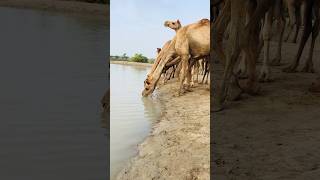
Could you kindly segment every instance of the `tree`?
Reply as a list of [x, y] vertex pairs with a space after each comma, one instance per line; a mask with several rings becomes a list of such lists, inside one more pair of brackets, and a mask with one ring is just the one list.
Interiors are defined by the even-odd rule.
[[123, 61], [124, 60], [127, 60], [128, 58], [128, 57], [125, 52], [122, 56]]
[[148, 58], [142, 55], [143, 54], [137, 54], [137, 53], [132, 57], [131, 56], [130, 61], [135, 62], [148, 63]]

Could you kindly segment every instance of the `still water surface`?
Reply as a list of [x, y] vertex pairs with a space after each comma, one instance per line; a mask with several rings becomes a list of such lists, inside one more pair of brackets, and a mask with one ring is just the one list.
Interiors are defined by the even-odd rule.
[[111, 87], [110, 106], [110, 149], [111, 179], [113, 179], [119, 171], [123, 168], [130, 158], [137, 153], [137, 144], [141, 143], [150, 131], [151, 123], [155, 121], [160, 114], [160, 105], [156, 98], [150, 97], [144, 99], [141, 95], [143, 87], [143, 83], [150, 68], [145, 67], [125, 65], [110, 64], [110, 83]]
[[107, 164], [107, 155], [106, 130], [100, 127], [100, 121], [99, 102], [107, 87], [107, 65], [106, 60], [108, 56], [108, 26], [106, 22], [94, 18], [39, 11], [5, 8], [0, 8], [0, 80], [1, 84], [0, 97], [0, 142], [1, 146], [0, 157], [0, 179], [14, 180], [19, 179], [46, 180], [68, 179], [87, 180], [107, 180], [106, 168]]

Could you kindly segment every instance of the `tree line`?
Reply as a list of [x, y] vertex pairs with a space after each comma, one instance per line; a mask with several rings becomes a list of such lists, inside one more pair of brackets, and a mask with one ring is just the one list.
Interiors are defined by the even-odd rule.
[[147, 63], [153, 63], [154, 61], [154, 59], [150, 59], [143, 55], [144, 54], [138, 53], [134, 54], [132, 57], [128, 57], [126, 53], [122, 54], [124, 55], [118, 56], [119, 55], [110, 56], [110, 60], [113, 61], [128, 61], [132, 62]]

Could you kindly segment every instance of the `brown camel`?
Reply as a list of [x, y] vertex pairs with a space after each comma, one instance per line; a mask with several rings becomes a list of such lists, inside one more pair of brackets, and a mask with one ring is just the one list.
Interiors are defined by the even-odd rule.
[[[296, 56], [292, 63], [291, 63], [289, 67], [287, 67], [282, 71], [287, 72], [296, 72], [297, 66], [298, 68], [299, 63], [303, 50], [310, 35], [311, 33], [312, 35], [312, 39], [310, 48], [308, 53], [308, 57], [304, 66], [302, 69], [302, 72], [307, 72], [312, 73], [314, 72], [313, 61], [312, 61], [314, 45], [315, 45], [315, 41], [319, 33], [320, 22], [319, 7], [320, 3], [319, 0], [305, 0], [305, 7], [304, 16], [303, 14], [304, 19], [305, 27], [304, 25], [303, 35], [300, 42], [298, 51]], [[313, 18], [312, 18], [314, 14], [314, 23], [312, 22]]]
[[173, 59], [174, 55], [181, 57], [181, 66], [180, 85], [179, 94], [184, 93], [183, 83], [186, 78], [187, 80], [187, 90], [190, 86], [191, 74], [191, 70], [189, 66], [189, 58], [196, 60], [209, 56], [210, 50], [210, 25], [209, 20], [203, 19], [197, 22], [183, 27], [178, 30], [174, 38], [171, 42], [167, 48], [163, 48], [156, 59], [159, 63], [154, 72], [152, 77], [148, 77], [145, 81], [145, 87], [142, 93], [143, 96], [146, 96], [152, 93], [160, 77], [162, 71], [165, 65], [168, 61]]
[[[259, 23], [265, 15], [275, 3], [275, 0], [258, 0], [254, 1], [250, 0], [237, 0], [235, 1], [229, 0], [224, 7], [225, 11], [219, 16], [216, 22], [222, 22], [222, 25], [230, 17], [230, 31], [229, 38], [226, 45], [226, 52], [225, 66], [223, 78], [221, 85], [218, 89], [214, 102], [213, 111], [219, 111], [223, 109], [223, 105], [226, 99], [229, 88], [232, 92], [231, 99], [238, 97], [242, 91], [252, 94], [255, 94], [260, 90], [255, 76], [256, 62], [258, 55], [258, 50], [257, 45], [259, 42], [259, 34], [260, 32]], [[245, 52], [248, 69], [248, 79], [241, 82], [234, 76], [233, 71], [235, 65], [241, 51]], [[213, 29], [213, 39], [219, 39], [219, 31]], [[246, 17], [250, 17], [248, 22], [246, 24]], [[222, 19], [218, 20], [220, 16]]]

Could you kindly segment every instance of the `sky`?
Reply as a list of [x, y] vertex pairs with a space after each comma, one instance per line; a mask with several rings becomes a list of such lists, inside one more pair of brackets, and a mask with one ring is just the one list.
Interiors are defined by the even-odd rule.
[[182, 25], [183, 26], [197, 21], [203, 18], [210, 19], [210, 0], [111, 0], [110, 5], [110, 55], [123, 55], [125, 52], [129, 57], [137, 53], [141, 53], [149, 58], [154, 58], [156, 55], [156, 48], [161, 48], [164, 44], [166, 42], [174, 37], [175, 33], [174, 31], [168, 28], [164, 27], [164, 22], [167, 20], [175, 20], [179, 19]]

